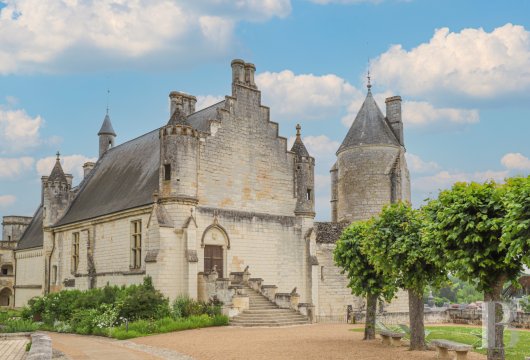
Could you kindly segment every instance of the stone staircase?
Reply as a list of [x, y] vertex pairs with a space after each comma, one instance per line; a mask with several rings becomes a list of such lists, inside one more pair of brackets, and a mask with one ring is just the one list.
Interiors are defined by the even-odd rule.
[[296, 325], [309, 324], [310, 322], [308, 318], [291, 309], [280, 309], [277, 305], [261, 294], [249, 287], [245, 285], [243, 287], [244, 292], [249, 296], [249, 310], [245, 310], [240, 315], [233, 317], [230, 321], [231, 326], [257, 327], [261, 326], [264, 327], [289, 326]]

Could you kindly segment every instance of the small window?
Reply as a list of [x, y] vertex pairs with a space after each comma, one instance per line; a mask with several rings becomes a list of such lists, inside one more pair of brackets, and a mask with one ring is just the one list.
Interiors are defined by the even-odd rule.
[[321, 281], [324, 281], [324, 266], [321, 266]]
[[72, 243], [72, 270], [74, 273], [78, 271], [79, 263], [79, 232], [77, 232], [72, 234], [73, 238]]
[[164, 167], [164, 177], [165, 181], [167, 181], [171, 180], [171, 165], [169, 164], [165, 164]]
[[8, 235], [8, 241], [11, 241], [12, 238], [11, 235]]
[[307, 200], [311, 200], [312, 196], [312, 191], [311, 189], [307, 189]]
[[53, 284], [56, 285], [57, 285], [58, 272], [57, 265], [54, 265], [53, 268]]
[[8, 269], [5, 267], [4, 267], [1, 269], [2, 275], [8, 275]]
[[141, 266], [142, 240], [142, 223], [140, 219], [136, 221], [131, 222], [131, 256], [130, 267], [138, 270]]

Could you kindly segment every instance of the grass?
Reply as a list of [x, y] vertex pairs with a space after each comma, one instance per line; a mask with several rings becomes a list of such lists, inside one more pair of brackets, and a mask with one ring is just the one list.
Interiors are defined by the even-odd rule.
[[41, 324], [32, 322], [31, 320], [25, 320], [18, 318], [8, 319], [2, 323], [3, 327], [0, 328], [0, 333], [10, 333], [27, 332], [31, 332], [35, 331], [39, 329]]
[[[476, 345], [480, 347], [480, 340], [475, 334], [480, 334], [482, 330], [480, 327], [459, 326], [426, 326], [430, 333], [426, 340], [430, 341], [437, 339], [442, 339], [454, 341], [470, 345]], [[530, 331], [509, 329], [505, 330], [504, 339], [506, 360], [524, 360], [526, 356], [530, 356]], [[474, 350], [479, 353], [486, 354], [487, 350], [478, 348]], [[355, 328], [350, 331], [359, 332], [363, 332], [365, 328]], [[393, 328], [393, 326], [388, 327]]]
[[186, 330], [206, 327], [219, 326], [223, 326], [228, 325], [228, 317], [221, 315], [210, 317], [206, 315], [202, 315], [198, 316], [193, 316], [186, 318], [174, 319], [169, 317], [153, 321], [141, 320], [129, 323], [128, 330], [126, 329], [125, 325], [109, 329], [108, 336], [121, 340], [129, 339], [138, 337], [170, 332]]

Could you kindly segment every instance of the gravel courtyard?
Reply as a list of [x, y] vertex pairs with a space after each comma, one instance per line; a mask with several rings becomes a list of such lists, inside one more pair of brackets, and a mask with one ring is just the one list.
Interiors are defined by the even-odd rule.
[[[233, 327], [209, 328], [140, 338], [133, 340], [134, 343], [169, 349], [190, 356], [197, 360], [243, 360], [298, 359], [311, 360], [332, 359], [395, 360], [436, 359], [435, 351], [417, 352], [409, 352], [406, 347], [396, 348], [390, 348], [382, 345], [379, 340], [373, 341], [362, 341], [362, 332], [351, 332], [352, 325], [342, 324], [316, 324], [283, 328], [241, 328]], [[468, 359], [473, 360], [486, 359], [481, 354], [469, 353]]]

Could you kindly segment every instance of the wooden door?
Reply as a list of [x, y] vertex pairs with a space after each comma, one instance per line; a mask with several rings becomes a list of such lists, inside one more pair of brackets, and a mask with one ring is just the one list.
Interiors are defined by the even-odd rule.
[[222, 246], [205, 245], [204, 252], [204, 273], [208, 273], [212, 270], [214, 266], [217, 266], [218, 277], [223, 279], [223, 250]]

